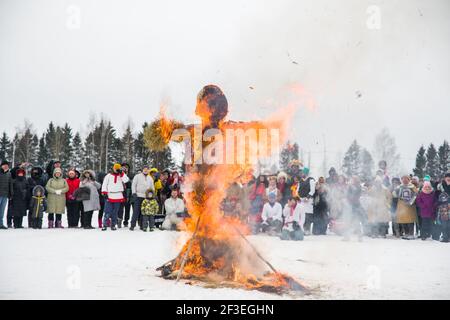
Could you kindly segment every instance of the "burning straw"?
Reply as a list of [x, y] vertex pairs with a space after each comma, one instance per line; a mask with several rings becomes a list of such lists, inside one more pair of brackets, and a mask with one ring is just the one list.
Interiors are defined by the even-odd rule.
[[[185, 221], [187, 230], [192, 234], [190, 239], [184, 246], [177, 257], [158, 268], [163, 278], [180, 280], [185, 279], [202, 283], [209, 287], [228, 287], [258, 290], [280, 294], [292, 291], [307, 291], [305, 287], [290, 277], [278, 272], [256, 249], [245, 236], [248, 232], [248, 228], [240, 220], [223, 216], [220, 205], [226, 195], [226, 191], [231, 184], [237, 182], [246, 183], [251, 176], [252, 165], [246, 164], [199, 164], [186, 167], [187, 171], [185, 183], [193, 190], [185, 194], [187, 206], [191, 217]], [[210, 128], [216, 128], [222, 131], [231, 128], [236, 129], [259, 128], [263, 127], [267, 129], [274, 128], [280, 129], [283, 135], [287, 132], [286, 117], [281, 120], [275, 119], [265, 122], [254, 122], [248, 123], [224, 121], [228, 108], [227, 101], [220, 88], [211, 85], [204, 88], [200, 91], [197, 100], [196, 114], [202, 118], [203, 130]], [[161, 144], [168, 140], [165, 133], [183, 125], [163, 118], [152, 126], [146, 134], [159, 136]], [[204, 146], [211, 142], [203, 142]]]

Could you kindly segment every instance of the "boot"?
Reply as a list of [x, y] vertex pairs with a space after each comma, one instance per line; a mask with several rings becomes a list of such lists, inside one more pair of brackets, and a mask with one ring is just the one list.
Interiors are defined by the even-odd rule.
[[54, 221], [52, 220], [48, 220], [48, 228], [50, 229], [54, 228]]
[[118, 229], [114, 226], [112, 226], [111, 229], [113, 231], [117, 230]]
[[102, 218], [98, 218], [98, 226], [99, 228], [103, 228], [103, 225]]
[[104, 225], [101, 230], [104, 231], [108, 230], [107, 229], [106, 225], [105, 227]]
[[122, 219], [118, 218], [118, 222], [117, 225], [119, 229], [122, 227]]
[[56, 221], [56, 228], [62, 228], [60, 229], [64, 228], [62, 225], [62, 221]]

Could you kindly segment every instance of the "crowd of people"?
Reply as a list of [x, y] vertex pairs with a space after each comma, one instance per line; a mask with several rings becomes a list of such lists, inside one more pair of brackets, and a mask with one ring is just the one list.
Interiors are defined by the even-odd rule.
[[[450, 210], [450, 171], [439, 182], [426, 175], [422, 178], [406, 174], [400, 177], [388, 177], [385, 161], [381, 161], [375, 177], [361, 181], [358, 176], [347, 177], [339, 174], [333, 167], [329, 171], [329, 176], [314, 178], [299, 160], [295, 160], [290, 163], [288, 172], [264, 173], [244, 183], [236, 182], [229, 187], [221, 204], [221, 211], [224, 216], [240, 219], [253, 234], [263, 233], [286, 240], [302, 240], [309, 235], [325, 235], [329, 232], [343, 236], [343, 240], [349, 240], [353, 234], [360, 240], [365, 236], [374, 237], [390, 237], [411, 240], [417, 238], [449, 242], [450, 230], [449, 216]], [[67, 228], [95, 229], [92, 223], [94, 212], [98, 212], [98, 227], [103, 231], [126, 227], [133, 231], [137, 226], [144, 231], [153, 231], [157, 228], [168, 230], [182, 230], [185, 218], [189, 216], [183, 196], [184, 177], [176, 170], [152, 168], [146, 165], [132, 174], [127, 163], [115, 163], [109, 173], [96, 173], [89, 169], [81, 171], [71, 167], [64, 172], [60, 161], [51, 161], [45, 170], [26, 163], [10, 168], [9, 161], [2, 161], [0, 173], [0, 229], [24, 228], [23, 219], [28, 217], [28, 228], [41, 229], [45, 212], [48, 218], [48, 228], [64, 228], [62, 216], [67, 213]], [[3, 223], [6, 210], [7, 227]]]

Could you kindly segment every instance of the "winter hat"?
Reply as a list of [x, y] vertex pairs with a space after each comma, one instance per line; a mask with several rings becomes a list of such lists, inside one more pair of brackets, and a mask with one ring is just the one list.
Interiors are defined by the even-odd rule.
[[23, 168], [19, 168], [18, 170], [17, 168], [16, 174], [17, 176], [21, 173], [25, 176], [26, 173], [24, 169]]
[[430, 175], [425, 175], [424, 177], [424, 181], [431, 181], [431, 179]]
[[276, 194], [274, 192], [270, 192], [268, 195], [268, 199], [274, 201], [276, 200]]
[[277, 176], [277, 180], [281, 180], [279, 179], [284, 178], [286, 181], [287, 179], [287, 174], [285, 172], [281, 171]]
[[448, 172], [445, 174], [445, 178], [446, 178], [450, 177], [450, 172]]
[[9, 166], [9, 162], [6, 160], [4, 160], [2, 161], [0, 166], [7, 165]]
[[120, 170], [122, 168], [121, 164], [117, 163], [116, 162], [113, 166], [113, 169], [116, 170]]
[[311, 170], [307, 167], [304, 167], [303, 169], [303, 173], [306, 175], [308, 175], [310, 171]]
[[158, 172], [158, 169], [156, 168], [151, 168], [150, 171], [150, 173], [154, 173]]
[[54, 176], [57, 172], [58, 173], [62, 174], [62, 172], [61, 168], [55, 168], [53, 174]]

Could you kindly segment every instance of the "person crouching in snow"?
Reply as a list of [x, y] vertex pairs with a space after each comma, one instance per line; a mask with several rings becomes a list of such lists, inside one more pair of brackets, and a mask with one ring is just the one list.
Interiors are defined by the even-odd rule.
[[47, 206], [47, 203], [45, 195], [45, 190], [42, 186], [38, 185], [32, 189], [32, 195], [29, 206], [29, 215], [30, 227], [34, 229], [41, 229], [42, 227], [43, 216]]
[[124, 194], [123, 194], [125, 190], [124, 186], [129, 180], [128, 176], [122, 172], [120, 163], [116, 163], [113, 167], [112, 172], [106, 175], [103, 182], [102, 187], [102, 194], [107, 197], [105, 204], [105, 213], [103, 219], [103, 226], [102, 231], [107, 231], [107, 221], [111, 218], [111, 230], [116, 230], [116, 227], [118, 218], [118, 214], [121, 207], [121, 203], [125, 201]]
[[154, 198], [154, 193], [153, 189], [148, 189], [145, 194], [145, 201], [144, 199], [141, 205], [142, 223], [142, 230], [146, 232], [149, 230], [150, 231], [154, 231], [155, 221], [155, 215], [158, 214], [159, 210], [159, 206], [157, 201], [155, 197]]
[[263, 232], [269, 233], [270, 235], [279, 234], [283, 223], [282, 220], [282, 208], [280, 203], [276, 201], [277, 199], [277, 194], [273, 192], [268, 194], [268, 198], [269, 202], [265, 203], [263, 207], [263, 210], [261, 215], [262, 221], [261, 227]]
[[405, 233], [404, 239], [409, 240], [414, 239], [414, 225], [417, 219], [417, 213], [415, 204], [415, 200], [417, 195], [417, 188], [411, 183], [411, 179], [408, 175], [404, 175], [401, 179], [402, 184], [393, 191], [393, 197], [398, 199], [396, 215], [397, 217], [397, 221], [403, 229]]
[[288, 201], [283, 210], [284, 223], [281, 234], [281, 240], [289, 240], [300, 241], [304, 239], [304, 235], [303, 226], [305, 219], [305, 213], [301, 211], [304, 207], [297, 205], [297, 198], [291, 196]]
[[436, 201], [435, 193], [429, 181], [425, 181], [423, 185], [422, 190], [419, 194], [416, 199], [416, 204], [420, 211], [419, 212], [422, 221], [421, 228], [421, 239], [424, 240], [431, 236], [432, 230], [432, 226], [434, 222], [435, 217]]
[[65, 213], [66, 200], [65, 193], [69, 191], [69, 187], [65, 179], [62, 178], [62, 170], [59, 168], [55, 168], [53, 171], [53, 177], [48, 181], [46, 185], [46, 189], [48, 193], [48, 228], [53, 228], [54, 226], [55, 216], [56, 218], [56, 228], [63, 228], [61, 219], [63, 214]]
[[179, 216], [183, 215], [185, 210], [185, 206], [183, 200], [178, 197], [179, 193], [178, 189], [174, 188], [171, 192], [171, 197], [167, 199], [164, 204], [165, 214], [165, 219], [161, 227], [165, 230], [174, 230], [182, 228], [183, 219]]

